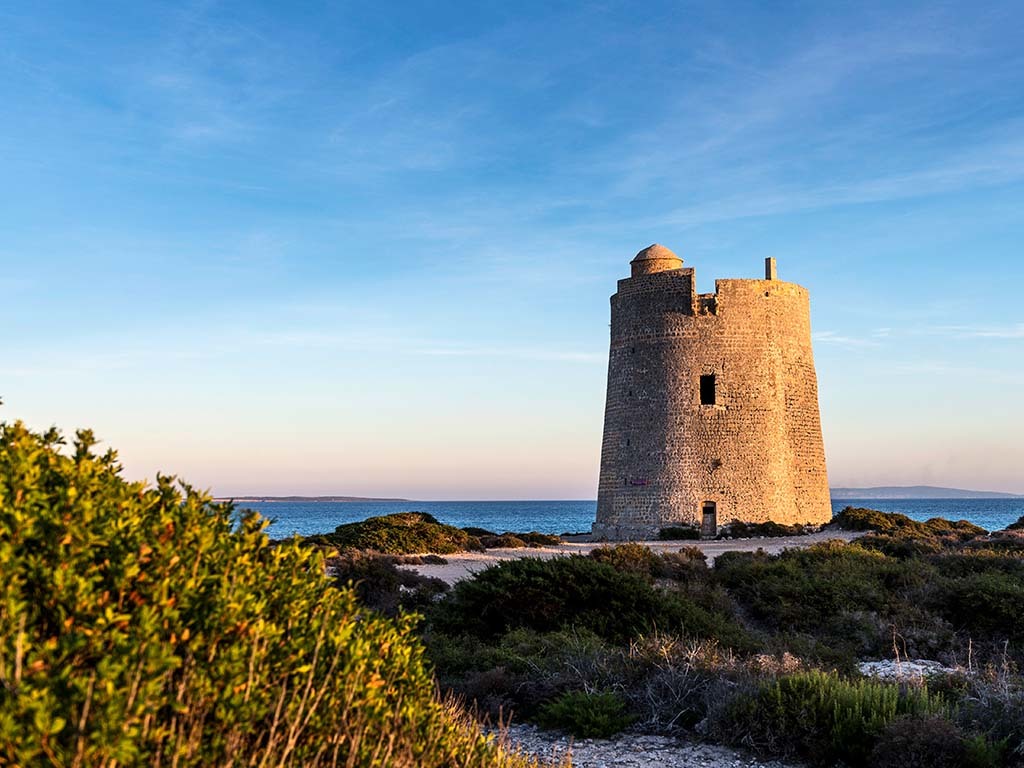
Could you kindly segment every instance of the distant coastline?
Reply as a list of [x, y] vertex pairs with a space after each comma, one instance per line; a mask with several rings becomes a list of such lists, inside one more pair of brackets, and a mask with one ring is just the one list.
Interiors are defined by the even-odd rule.
[[831, 489], [831, 495], [833, 499], [856, 499], [860, 500], [881, 499], [897, 500], [902, 499], [1007, 499], [1024, 498], [1022, 495], [998, 492], [969, 490], [930, 486], [882, 486], [880, 487], [854, 488], [848, 487]]
[[[830, 489], [832, 499], [837, 500], [851, 499], [855, 500], [948, 499], [1023, 499], [1024, 495], [990, 491], [982, 491], [921, 485], [913, 486], [839, 487]], [[390, 497], [367, 497], [335, 495], [325, 496], [313, 496], [291, 495], [283, 496], [241, 495], [241, 496], [217, 496], [216, 501], [227, 501], [257, 503], [417, 503], [414, 499]]]
[[314, 503], [318, 502], [335, 503], [397, 502], [404, 503], [413, 501], [403, 498], [387, 498], [344, 496], [300, 496], [296, 495], [286, 496], [263, 496], [248, 495], [244, 496], [230, 496], [216, 497], [217, 501], [251, 502], [260, 503]]

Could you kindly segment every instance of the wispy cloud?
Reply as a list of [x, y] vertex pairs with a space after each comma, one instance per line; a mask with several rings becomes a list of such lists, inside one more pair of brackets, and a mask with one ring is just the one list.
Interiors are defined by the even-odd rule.
[[1024, 323], [1015, 323], [1017, 324], [982, 326], [947, 326], [934, 329], [937, 333], [950, 335], [956, 338], [967, 339], [991, 339], [1024, 340]]
[[880, 346], [880, 342], [873, 338], [859, 337], [841, 334], [833, 331], [820, 331], [812, 333], [812, 340], [816, 343], [852, 348], [867, 348]]
[[955, 325], [945, 324], [923, 325], [911, 327], [904, 332], [906, 335], [927, 336], [936, 336], [959, 340], [976, 339], [1009, 340], [1024, 340], [1024, 323], [1014, 322], [1003, 324], [977, 325]]

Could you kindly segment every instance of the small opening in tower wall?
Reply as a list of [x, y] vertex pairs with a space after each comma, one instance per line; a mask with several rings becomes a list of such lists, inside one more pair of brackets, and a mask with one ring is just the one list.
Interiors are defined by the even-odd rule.
[[705, 501], [702, 505], [701, 538], [715, 538], [717, 535], [717, 504], [712, 501]]
[[716, 405], [716, 378], [715, 374], [700, 375], [700, 401], [702, 405]]

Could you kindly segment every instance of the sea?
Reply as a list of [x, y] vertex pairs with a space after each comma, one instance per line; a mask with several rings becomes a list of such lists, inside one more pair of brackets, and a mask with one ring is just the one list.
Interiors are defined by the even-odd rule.
[[[534, 531], [553, 534], [588, 532], [595, 517], [596, 500], [558, 501], [395, 501], [339, 502], [314, 501], [298, 502], [241, 502], [236, 506], [255, 510], [271, 520], [268, 532], [271, 537], [278, 538], [331, 532], [339, 525], [397, 512], [414, 511], [429, 513], [442, 522], [459, 527], [478, 527], [497, 532], [512, 531], [521, 532]], [[933, 517], [941, 517], [953, 520], [966, 520], [990, 531], [1002, 529], [1024, 516], [1024, 498], [997, 498], [993, 499], [850, 499], [832, 500], [833, 514], [848, 506], [903, 513], [914, 519], [923, 521]]]

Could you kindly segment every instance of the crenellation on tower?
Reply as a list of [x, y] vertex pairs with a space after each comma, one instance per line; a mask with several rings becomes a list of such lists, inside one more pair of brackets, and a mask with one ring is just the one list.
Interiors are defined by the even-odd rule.
[[810, 333], [809, 296], [801, 286], [777, 280], [774, 258], [766, 263], [766, 280], [719, 279], [714, 294], [697, 294], [694, 270], [668, 249], [653, 244], [631, 261], [631, 277], [618, 281], [618, 292], [611, 297], [611, 331], [607, 397], [595, 533], [612, 539], [649, 537], [666, 525], [706, 524], [706, 534], [731, 521], [824, 522], [831, 518]]

